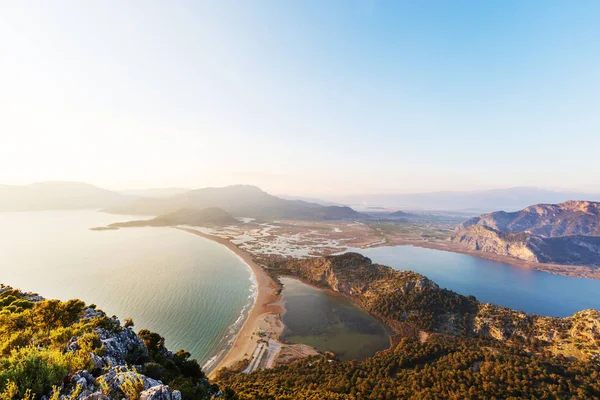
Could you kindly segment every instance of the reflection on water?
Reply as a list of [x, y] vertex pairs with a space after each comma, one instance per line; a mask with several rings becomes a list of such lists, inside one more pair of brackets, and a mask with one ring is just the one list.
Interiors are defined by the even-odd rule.
[[283, 318], [286, 328], [282, 339], [290, 342], [310, 345], [322, 351], [332, 351], [341, 360], [363, 359], [389, 347], [389, 336], [387, 327], [380, 321], [356, 306], [345, 297], [307, 285], [295, 279], [287, 278], [280, 279], [284, 285], [283, 294], [286, 310]]

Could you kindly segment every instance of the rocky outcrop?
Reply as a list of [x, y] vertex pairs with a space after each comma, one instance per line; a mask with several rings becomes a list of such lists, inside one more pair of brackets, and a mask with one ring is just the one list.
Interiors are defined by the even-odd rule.
[[168, 386], [162, 385], [157, 385], [140, 393], [140, 400], [181, 400], [182, 398], [180, 391], [171, 391]]
[[535, 262], [555, 264], [600, 266], [600, 236], [586, 236], [578, 235], [547, 238], [525, 233], [501, 232], [492, 228], [481, 225], [473, 225], [452, 234], [449, 240], [454, 243], [461, 245], [473, 251], [481, 251], [511, 257], [530, 262]]
[[140, 400], [181, 400], [182, 398], [180, 391], [170, 389], [169, 386], [163, 384], [159, 381], [140, 374], [133, 370], [120, 366], [111, 369], [96, 379], [88, 371], [82, 371], [73, 376], [70, 381], [70, 385], [72, 389], [70, 398], [76, 398], [82, 400], [105, 400], [127, 398], [131, 398], [131, 389], [141, 391], [138, 395]]
[[572, 265], [600, 266], [600, 203], [583, 201], [569, 201], [558, 205], [544, 204], [533, 205], [517, 212], [509, 213], [502, 211], [482, 215], [471, 219], [462, 224], [449, 240], [472, 250], [487, 252], [531, 262]]
[[461, 230], [453, 234], [449, 239], [454, 243], [460, 244], [472, 250], [488, 252], [500, 255], [512, 257], [527, 261], [539, 262], [539, 259], [529, 244], [530, 239], [530, 235], [521, 233], [516, 234], [512, 233], [504, 233], [488, 227], [480, 225], [474, 225]]
[[560, 204], [539, 204], [528, 207], [520, 211], [508, 213], [503, 211], [494, 212], [470, 219], [463, 223], [460, 228], [465, 228], [475, 225], [485, 226], [503, 232], [525, 232], [542, 237], [552, 237], [572, 235], [600, 236], [600, 203], [587, 201], [568, 201]]

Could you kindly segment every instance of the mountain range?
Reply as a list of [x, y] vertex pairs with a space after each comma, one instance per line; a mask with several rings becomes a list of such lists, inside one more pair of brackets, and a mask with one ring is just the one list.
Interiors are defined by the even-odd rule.
[[255, 186], [247, 185], [234, 185], [220, 188], [205, 188], [190, 191], [165, 198], [141, 198], [127, 204], [107, 208], [103, 211], [118, 214], [141, 215], [161, 215], [171, 213], [181, 209], [201, 209], [215, 207], [220, 208], [234, 216], [261, 219], [295, 219], [328, 220], [359, 219], [367, 217], [346, 206], [326, 206], [299, 200], [285, 200], [267, 193]]
[[255, 186], [247, 185], [236, 185], [218, 188], [206, 188], [194, 190], [171, 188], [119, 193], [99, 188], [88, 184], [76, 182], [43, 182], [22, 186], [0, 185], [0, 212], [66, 209], [101, 209], [106, 212], [118, 214], [162, 216], [184, 210], [199, 210], [211, 208], [220, 208], [231, 215], [263, 219], [286, 219], [331, 220], [360, 219], [369, 217], [346, 206], [323, 205], [300, 200], [289, 200], [280, 198], [267, 193]]
[[468, 220], [459, 226], [458, 230], [449, 238], [452, 242], [466, 246], [472, 250], [483, 251], [533, 262], [600, 266], [600, 203], [585, 201], [569, 201], [559, 204], [537, 204], [516, 212], [511, 213], [500, 211], [482, 215]]
[[133, 198], [88, 184], [76, 182], [40, 182], [27, 185], [0, 185], [0, 211], [33, 211], [44, 210], [102, 208], [117, 205], [131, 200]]
[[352, 206], [359, 205], [379, 206], [392, 209], [435, 210], [471, 211], [479, 213], [499, 210], [516, 211], [532, 204], [545, 203], [559, 203], [571, 200], [589, 200], [600, 201], [600, 193], [588, 193], [573, 191], [558, 191], [529, 187], [514, 187], [514, 188], [472, 191], [452, 191], [410, 194], [395, 194], [363, 195], [332, 197], [331, 200]]

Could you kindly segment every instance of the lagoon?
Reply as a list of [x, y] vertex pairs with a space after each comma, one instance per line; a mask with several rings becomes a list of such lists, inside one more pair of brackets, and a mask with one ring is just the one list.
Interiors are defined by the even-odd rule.
[[378, 351], [389, 348], [390, 343], [389, 336], [390, 331], [385, 324], [365, 311], [357, 307], [345, 296], [308, 285], [296, 279], [288, 278], [280, 278], [283, 285], [282, 298], [286, 310], [282, 317], [285, 327], [282, 340], [294, 343], [299, 343], [312, 346], [321, 351], [333, 352], [340, 360], [361, 360], [374, 355]]

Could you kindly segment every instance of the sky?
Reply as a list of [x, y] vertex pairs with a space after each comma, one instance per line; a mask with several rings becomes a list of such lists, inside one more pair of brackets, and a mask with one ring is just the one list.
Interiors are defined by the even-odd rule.
[[505, 0], [471, 1], [274, 1], [68, 1], [1, 1], [0, 11], [0, 184], [22, 184], [50, 180], [82, 181], [115, 190], [151, 187], [194, 188], [242, 183], [253, 184], [273, 193], [313, 196], [371, 193], [402, 193], [529, 186], [600, 191], [600, 1]]

